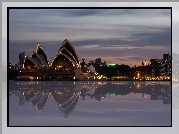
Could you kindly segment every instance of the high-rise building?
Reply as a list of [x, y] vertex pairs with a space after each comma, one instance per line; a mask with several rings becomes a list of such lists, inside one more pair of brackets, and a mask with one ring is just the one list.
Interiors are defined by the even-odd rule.
[[15, 64], [14, 69], [14, 70], [18, 70], [18, 64]]
[[[151, 68], [153, 69], [151, 71], [152, 71], [152, 76], [159, 76], [161, 72], [159, 71], [165, 67], [161, 66], [162, 65], [162, 61], [164, 61], [162, 59], [150, 59], [150, 62], [151, 62]], [[161, 66], [161, 67], [160, 66]]]
[[101, 58], [96, 58], [95, 63], [95, 65], [100, 65], [101, 63]]
[[166, 54], [163, 54], [163, 64], [165, 64], [165, 71], [168, 76], [172, 75], [171, 74], [171, 55], [168, 54], [170, 53]]
[[171, 62], [171, 55], [168, 54], [170, 53], [166, 54], [163, 54], [163, 61], [166, 62]]
[[167, 54], [163, 54], [163, 59], [150, 59], [151, 63], [152, 70], [152, 74], [155, 76], [166, 76], [168, 80], [170, 78], [171, 74], [171, 55]]
[[95, 62], [95, 66], [106, 66], [106, 62], [103, 60], [100, 59], [102, 58], [96, 58]]
[[19, 67], [20, 69], [24, 68], [24, 64], [25, 56], [25, 50], [24, 52], [19, 54]]

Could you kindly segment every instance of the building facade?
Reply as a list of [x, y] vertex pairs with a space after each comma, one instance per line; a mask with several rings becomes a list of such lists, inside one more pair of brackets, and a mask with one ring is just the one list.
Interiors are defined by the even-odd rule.
[[167, 54], [163, 54], [163, 59], [150, 59], [151, 65], [152, 71], [151, 69], [152, 73], [152, 77], [157, 77], [157, 78], [162, 80], [165, 79], [170, 79], [171, 77], [171, 55]]
[[[35, 53], [34, 50], [31, 55], [32, 56], [25, 56], [25, 52], [20, 54], [19, 53], [20, 65], [19, 73], [17, 79], [28, 79], [26, 80], [32, 79], [30, 80], [39, 79], [75, 79], [75, 70], [79, 70], [78, 73], [82, 73], [80, 71], [81, 67], [78, 55], [76, 53], [75, 49], [67, 39], [65, 39], [62, 44], [53, 60], [50, 62], [47, 55], [43, 49], [40, 45], [41, 44], [37, 44]], [[23, 59], [24, 56], [24, 60]]]
[[22, 69], [23, 67], [24, 62], [25, 58], [25, 50], [24, 52], [19, 54], [19, 68]]

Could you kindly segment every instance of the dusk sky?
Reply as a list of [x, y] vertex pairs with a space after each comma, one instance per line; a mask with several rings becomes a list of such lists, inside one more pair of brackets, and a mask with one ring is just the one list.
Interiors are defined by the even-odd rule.
[[10, 9], [9, 14], [9, 62], [13, 64], [18, 63], [18, 54], [25, 51], [26, 56], [30, 56], [32, 52], [36, 50], [36, 45], [39, 43], [45, 51], [50, 61], [52, 61], [59, 49], [64, 39], [68, 39], [74, 47], [81, 61], [84, 58], [86, 62], [100, 58], [108, 63], [107, 64], [111, 63], [133, 65], [143, 65], [140, 63], [146, 59], [150, 65], [150, 59], [162, 59], [165, 52], [171, 54], [171, 9]]

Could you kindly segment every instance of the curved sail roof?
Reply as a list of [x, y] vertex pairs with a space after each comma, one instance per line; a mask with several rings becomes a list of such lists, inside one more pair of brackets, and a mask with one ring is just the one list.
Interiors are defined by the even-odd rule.
[[43, 67], [41, 63], [39, 61], [37, 57], [31, 58], [33, 57], [26, 57], [25, 61], [26, 60], [29, 60], [35, 64], [33, 65], [35, 65], [39, 68]]
[[71, 57], [66, 54], [62, 53], [59, 53], [52, 62], [52, 66], [55, 61], [55, 59], [56, 61], [58, 57], [62, 55], [66, 57], [73, 65], [73, 66], [77, 66], [77, 64], [73, 61], [75, 60], [71, 59]]
[[42, 54], [40, 55], [33, 51], [31, 57], [33, 58], [37, 57], [37, 58], [42, 65], [43, 67], [48, 68], [48, 63], [47, 63], [45, 58]]
[[46, 62], [46, 60], [43, 55], [36, 54], [40, 57], [39, 58], [46, 69], [47, 67], [48, 69], [48, 62]]
[[[51, 65], [53, 65], [54, 61], [58, 59], [58, 57], [62, 55], [70, 61], [74, 67], [75, 68], [79, 68], [81, 67], [78, 55], [77, 55], [75, 50], [73, 46], [71, 44], [67, 39], [65, 39], [62, 44], [62, 45], [59, 50], [57, 54], [54, 58]], [[35, 52], [33, 51], [31, 56], [29, 57], [27, 57], [25, 58], [33, 62], [35, 66], [36, 65], [39, 68], [43, 68], [48, 69], [50, 63], [47, 56], [45, 52], [39, 43], [38, 45], [37, 43], [36, 50]]]
[[37, 44], [36, 48], [36, 52], [40, 57], [42, 61], [45, 66], [48, 66], [48, 61], [49, 63], [48, 58], [45, 52], [41, 46], [39, 45], [41, 44]]
[[59, 50], [57, 54], [53, 60], [52, 62], [52, 66], [54, 62], [60, 55], [63, 55], [70, 60], [73, 65], [73, 66], [78, 67], [80, 67], [80, 62], [78, 56], [77, 57], [76, 52], [74, 48], [71, 44], [67, 39], [65, 39], [62, 44], [62, 45]]
[[60, 49], [64, 47], [75, 57], [76, 61], [78, 61], [79, 64], [79, 57], [78, 57], [74, 48], [71, 44], [67, 39], [65, 39], [62, 44], [61, 48]]
[[74, 56], [75, 55], [73, 55], [64, 47], [58, 51], [58, 54], [62, 53], [68, 55], [77, 65], [79, 61], [76, 60]]
[[38, 54], [33, 51], [31, 55], [32, 58], [36, 58], [40, 63], [38, 63], [43, 65], [42, 60], [40, 58]]
[[34, 63], [38, 68], [43, 68], [47, 69], [48, 67], [48, 60], [46, 55], [42, 48], [39, 44], [37, 44], [36, 51], [36, 52], [33, 51], [30, 57], [26, 57], [26, 59], [28, 59]]

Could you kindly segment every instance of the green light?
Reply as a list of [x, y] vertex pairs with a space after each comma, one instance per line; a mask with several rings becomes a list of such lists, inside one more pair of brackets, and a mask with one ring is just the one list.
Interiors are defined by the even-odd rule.
[[117, 64], [109, 64], [110, 67], [113, 67]]
[[104, 63], [104, 60], [100, 61], [103, 63]]
[[110, 95], [114, 96], [116, 94], [114, 93], [110, 94]]

